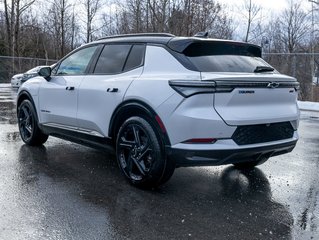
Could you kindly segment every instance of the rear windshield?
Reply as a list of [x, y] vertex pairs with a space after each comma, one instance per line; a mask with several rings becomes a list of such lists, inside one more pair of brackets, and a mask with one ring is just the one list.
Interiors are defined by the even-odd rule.
[[256, 47], [256, 46], [238, 43], [226, 42], [214, 42], [206, 43], [208, 42], [202, 43], [194, 43], [185, 49], [183, 53], [195, 66], [199, 71], [204, 72], [232, 72], [249, 73], [253, 73], [257, 67], [272, 67], [264, 61], [261, 57], [261, 53], [260, 48]]

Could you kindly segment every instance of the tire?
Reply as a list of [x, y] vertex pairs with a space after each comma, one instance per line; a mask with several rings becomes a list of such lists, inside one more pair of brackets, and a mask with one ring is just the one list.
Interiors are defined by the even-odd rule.
[[34, 107], [32, 103], [28, 100], [23, 100], [21, 104], [19, 106], [17, 110], [18, 123], [20, 135], [22, 140], [28, 145], [33, 146], [37, 146], [41, 145], [47, 141], [48, 137], [49, 136], [43, 133], [42, 132], [38, 126], [38, 122], [36, 112]]
[[122, 124], [117, 135], [116, 146], [116, 154], [119, 167], [128, 181], [137, 187], [148, 188], [156, 187], [164, 183], [169, 180], [175, 170], [175, 166], [173, 162], [166, 158], [163, 145], [151, 124], [141, 117], [131, 117]]
[[260, 165], [267, 161], [270, 158], [267, 156], [263, 156], [256, 159], [255, 159], [251, 161], [242, 162], [236, 163], [233, 164], [235, 168], [242, 170], [248, 170], [252, 169], [256, 166]]

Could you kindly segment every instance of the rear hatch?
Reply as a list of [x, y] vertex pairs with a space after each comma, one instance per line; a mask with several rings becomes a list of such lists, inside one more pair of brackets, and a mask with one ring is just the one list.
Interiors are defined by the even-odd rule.
[[278, 72], [261, 58], [261, 51], [260, 47], [250, 44], [227, 41], [205, 40], [198, 40], [188, 45], [182, 52], [201, 74], [201, 78], [203, 82], [214, 82], [216, 89], [214, 96], [214, 107], [217, 112], [226, 123], [230, 125], [248, 125], [265, 124], [297, 120], [299, 112], [297, 106], [297, 99], [299, 84], [295, 78], [283, 75]]
[[257, 75], [251, 74], [235, 75], [237, 76], [224, 74], [223, 76], [210, 73], [202, 73], [202, 80], [215, 81], [217, 89], [222, 90], [214, 94], [214, 107], [217, 112], [228, 125], [246, 125], [281, 122], [296, 120], [299, 114], [296, 101], [298, 93], [297, 94], [298, 83], [296, 83], [295, 79], [287, 76], [276, 74], [263, 74]]

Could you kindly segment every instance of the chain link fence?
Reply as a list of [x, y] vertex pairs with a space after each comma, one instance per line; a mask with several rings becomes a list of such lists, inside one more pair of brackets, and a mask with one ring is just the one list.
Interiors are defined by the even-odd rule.
[[23, 73], [37, 66], [44, 65], [50, 65], [55, 64], [56, 60], [47, 59], [35, 58], [22, 57], [18, 57], [0, 56], [0, 83], [9, 83], [12, 76], [16, 74]]
[[[319, 53], [312, 54], [310, 53], [264, 53], [263, 58], [279, 71], [281, 73], [297, 78], [300, 83], [301, 87], [299, 94], [299, 100], [308, 101], [315, 101], [319, 102]], [[12, 76], [19, 73], [23, 73], [34, 67], [41, 65], [52, 65], [57, 61], [55, 60], [36, 58], [16, 57], [0, 56], [0, 83], [9, 83]]]
[[280, 73], [295, 77], [300, 83], [299, 100], [306, 101], [319, 101], [319, 53], [311, 54], [313, 53], [264, 53], [263, 58], [280, 72]]

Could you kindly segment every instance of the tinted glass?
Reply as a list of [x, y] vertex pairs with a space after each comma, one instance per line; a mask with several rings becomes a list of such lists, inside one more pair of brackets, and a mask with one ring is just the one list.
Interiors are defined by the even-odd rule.
[[262, 67], [270, 67], [270, 65], [264, 61], [261, 57], [261, 49], [257, 46], [244, 43], [231, 42], [225, 41], [208, 41], [204, 42], [197, 42], [192, 44], [185, 49], [183, 53], [195, 66], [199, 71], [204, 72], [232, 72], [249, 73], [253, 73], [257, 66]]
[[131, 50], [125, 66], [124, 71], [128, 71], [132, 69], [136, 68], [143, 65], [145, 52], [145, 45], [134, 45]]
[[57, 71], [58, 76], [59, 75], [71, 75], [76, 74], [76, 75], [80, 74], [84, 74], [87, 67], [94, 53], [98, 46], [91, 46], [93, 47], [88, 47], [84, 49], [79, 50], [62, 61]]
[[204, 72], [234, 72], [249, 73], [253, 73], [257, 66], [271, 66], [262, 59], [258, 57], [254, 57], [234, 55], [211, 55], [209, 56], [188, 57], [192, 63], [196, 66], [199, 71]]
[[114, 74], [122, 72], [126, 59], [131, 47], [131, 45], [106, 45], [103, 50], [99, 58], [95, 68], [94, 73], [103, 74]]

